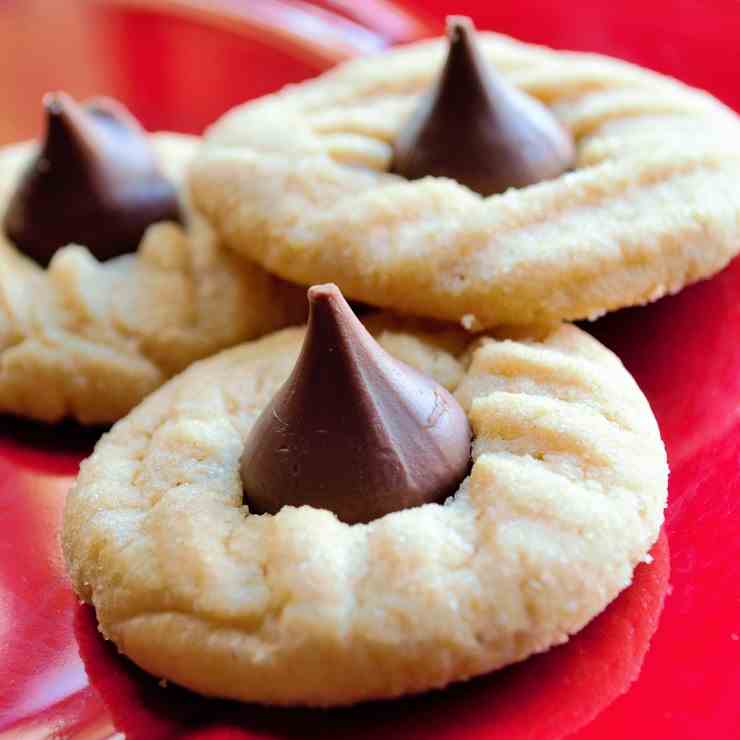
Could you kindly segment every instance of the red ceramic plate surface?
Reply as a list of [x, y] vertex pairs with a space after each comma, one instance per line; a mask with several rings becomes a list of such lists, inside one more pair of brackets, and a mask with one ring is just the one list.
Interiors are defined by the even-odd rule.
[[[129, 738], [443, 738], [528, 740], [638, 738], [740, 738], [740, 584], [736, 568], [740, 553], [740, 496], [738, 491], [740, 371], [740, 260], [717, 277], [649, 307], [620, 312], [587, 327], [621, 356], [653, 404], [667, 445], [672, 471], [666, 527], [653, 552], [654, 563], [638, 568], [634, 584], [569, 644], [487, 677], [416, 698], [337, 711], [275, 710], [203, 699], [175, 687], [163, 688], [124, 659], [98, 635], [93, 611], [77, 604], [64, 575], [58, 539], [64, 497], [81, 458], [90, 451], [98, 434], [67, 424], [51, 428], [0, 417], [0, 738], [107, 738], [123, 732]], [[0, 142], [28, 136], [38, 130], [38, 99], [45, 88], [64, 87], [79, 96], [101, 91], [122, 97], [148, 126], [196, 131], [233, 103], [314, 74], [342, 57], [432, 32], [445, 12], [470, 12], [479, 24], [557, 46], [611, 52], [705, 86], [738, 107], [740, 97], [734, 78], [740, 9], [735, 2], [594, 3], [579, 10], [540, 0], [488, 4], [466, 0], [405, 5], [409, 13], [381, 0], [363, 3], [328, 0], [312, 4], [288, 0], [100, 4], [5, 0], [0, 3], [0, 43], [10, 63], [0, 66], [5, 115], [0, 118]]]

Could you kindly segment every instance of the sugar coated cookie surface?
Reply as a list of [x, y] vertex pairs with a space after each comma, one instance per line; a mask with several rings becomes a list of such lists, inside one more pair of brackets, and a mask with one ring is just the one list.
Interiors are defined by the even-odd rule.
[[[88, 423], [111, 422], [123, 416], [151, 391], [192, 362], [225, 347], [303, 319], [303, 294], [253, 264], [224, 251], [210, 227], [196, 214], [186, 210], [187, 228], [171, 222], [158, 222], [148, 229], [137, 252], [99, 263], [84, 246], [72, 245], [59, 249], [46, 270], [25, 256], [0, 233], [0, 410], [52, 422], [68, 415]], [[151, 139], [163, 170], [171, 180], [179, 184], [196, 146], [196, 138], [171, 134], [154, 134]], [[22, 144], [0, 151], [0, 217], [4, 212], [21, 173], [34, 154], [34, 144]]]
[[547, 106], [576, 139], [576, 168], [554, 179], [485, 198], [450, 179], [435, 176], [413, 181], [390, 173], [394, 140], [444, 63], [445, 45], [441, 40], [425, 42], [344, 64], [320, 77], [234, 109], [212, 128], [192, 179], [193, 196], [228, 244], [282, 277], [306, 284], [334, 280], [348, 297], [411, 314], [463, 322], [469, 328], [595, 317], [614, 308], [651, 301], [720, 270], [740, 249], [740, 127], [737, 116], [707, 94], [638, 67], [596, 55], [552, 51], [485, 32], [477, 35], [484, 57], [511, 82]]
[[471, 339], [462, 331], [443, 330], [379, 316], [366, 322], [384, 348], [452, 390], [468, 416], [473, 431], [472, 468], [456, 493], [445, 501], [394, 512], [365, 524], [344, 524], [328, 511], [305, 506], [257, 516], [244, 507], [239, 467], [245, 440], [258, 415], [291, 372], [303, 340], [304, 329], [288, 329], [201, 361], [159, 389], [102, 438], [67, 499], [62, 538], [67, 567], [79, 596], [95, 606], [102, 632], [142, 668], [205, 694], [273, 704], [337, 705], [425, 690], [492, 670], [567, 640], [624, 589], [658, 535], [666, 499], [667, 469], [664, 449], [649, 404], [617, 358], [583, 331], [566, 325], [537, 340]]

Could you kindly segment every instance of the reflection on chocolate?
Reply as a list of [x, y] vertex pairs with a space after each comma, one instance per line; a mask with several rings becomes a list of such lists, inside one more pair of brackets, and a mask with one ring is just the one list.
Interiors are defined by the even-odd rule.
[[58, 248], [71, 243], [85, 245], [100, 261], [135, 251], [147, 227], [158, 221], [169, 220], [182, 221], [176, 190], [160, 171], [145, 133], [125, 108], [111, 99], [97, 98], [81, 106], [64, 93], [46, 95], [44, 102], [47, 118], [47, 132], [39, 153], [24, 174], [10, 202], [3, 224], [7, 236], [20, 250], [43, 266], [47, 265]]
[[390, 170], [409, 179], [416, 179], [428, 176], [449, 177], [483, 195], [499, 194], [512, 187], [522, 187], [556, 177], [575, 165], [575, 147], [571, 137], [544, 105], [523, 93], [497, 75], [483, 59], [475, 44], [473, 25], [467, 17], [450, 17], [448, 21], [449, 53], [440, 75], [403, 128], [394, 144], [394, 157]]
[[454, 492], [469, 469], [471, 432], [464, 410], [446, 390], [430, 378], [391, 357], [379, 346], [352, 312], [336, 285], [313, 286], [309, 291], [310, 315], [303, 347], [292, 374], [258, 418], [246, 442], [241, 468], [245, 502], [254, 513], [277, 513], [284, 505], [307, 505], [331, 510], [346, 523], [368, 522], [390, 512], [443, 500]]

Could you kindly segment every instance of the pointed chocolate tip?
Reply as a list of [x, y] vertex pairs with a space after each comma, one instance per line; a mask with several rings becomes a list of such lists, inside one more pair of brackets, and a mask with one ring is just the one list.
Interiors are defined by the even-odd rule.
[[241, 466], [245, 502], [254, 513], [277, 513], [284, 505], [308, 505], [333, 511], [340, 520], [349, 523], [367, 522], [394, 511], [444, 499], [456, 490], [470, 464], [470, 428], [464, 412], [451, 395], [434, 381], [391, 357], [379, 346], [356, 317], [335, 284], [310, 287], [308, 294], [311, 311], [301, 353], [290, 377], [257, 419], [246, 441]]
[[46, 266], [58, 248], [76, 242], [87, 247], [101, 261], [136, 250], [146, 228], [153, 223], [164, 220], [182, 221], [177, 191], [160, 171], [146, 135], [123, 106], [103, 98], [81, 105], [63, 91], [47, 93], [42, 100], [46, 118], [46, 132], [38, 154], [22, 177], [6, 211], [3, 227], [9, 239], [22, 251], [41, 265]]
[[[67, 94], [61, 91], [47, 93], [43, 96], [42, 103], [46, 120], [46, 133], [44, 141], [44, 148], [48, 150], [50, 146], [59, 147], [63, 146], [72, 147], [73, 143], [65, 144], [52, 140], [53, 135], [65, 136], [76, 140], [80, 143], [94, 138], [94, 123], [87, 114], [88, 106], [80, 104]], [[51, 154], [56, 155], [65, 153], [54, 149]]]
[[61, 114], [65, 107], [68, 107], [75, 104], [72, 98], [62, 91], [53, 91], [45, 94], [42, 99], [42, 105], [47, 114], [52, 116]]
[[306, 340], [304, 344], [305, 354], [311, 348], [315, 348], [321, 345], [319, 352], [330, 347], [333, 352], [336, 344], [345, 344], [352, 335], [358, 333], [365, 333], [365, 329], [359, 321], [337, 286], [332, 283], [311, 286], [307, 292], [309, 311]]
[[452, 43], [460, 41], [465, 36], [472, 36], [475, 31], [475, 27], [471, 18], [467, 16], [457, 15], [451, 15], [446, 17], [446, 31], [448, 39]]
[[308, 300], [310, 305], [321, 302], [340, 299], [344, 302], [344, 298], [338, 287], [333, 283], [327, 283], [312, 286], [308, 289], [307, 294]]
[[45, 114], [46, 132], [44, 142], [45, 147], [49, 147], [50, 139], [56, 132], [70, 134], [75, 123], [79, 127], [84, 114], [80, 106], [69, 96], [62, 92], [46, 93], [42, 100], [42, 106]]
[[53, 167], [68, 178], [71, 184], [88, 179], [91, 175], [89, 167], [95, 156], [89, 149], [94, 144], [95, 136], [92, 123], [86, 119], [85, 109], [66, 93], [54, 92], [44, 95], [42, 103], [45, 114], [46, 129], [39, 156], [44, 160], [44, 170]]
[[496, 74], [477, 48], [473, 23], [465, 16], [451, 16], [447, 18], [448, 55], [438, 78], [400, 132], [395, 142], [391, 171], [410, 179], [432, 176], [451, 178], [484, 196], [502, 192], [511, 187], [523, 187], [558, 176], [572, 167], [575, 161], [575, 148], [572, 138], [545, 106], [535, 99], [525, 95]]

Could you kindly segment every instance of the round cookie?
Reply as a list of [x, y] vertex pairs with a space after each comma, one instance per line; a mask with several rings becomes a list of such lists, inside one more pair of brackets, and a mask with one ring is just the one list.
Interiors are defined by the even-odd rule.
[[329, 510], [285, 507], [274, 515], [251, 515], [243, 504], [239, 462], [252, 424], [294, 367], [305, 331], [290, 328], [199, 362], [155, 392], [99, 442], [67, 500], [62, 537], [67, 568], [79, 596], [95, 606], [102, 633], [144, 669], [205, 694], [280, 705], [338, 705], [426, 690], [480, 674], [566, 641], [624, 589], [658, 535], [666, 499], [667, 464], [656, 422], [642, 393], [616, 357], [583, 331], [565, 324], [539, 340], [471, 339], [466, 333], [375, 316], [366, 323], [384, 348], [454, 391], [467, 414], [474, 433], [471, 473], [448, 500], [390, 513], [367, 524], [343, 524]]
[[229, 245], [284, 278], [307, 284], [334, 280], [348, 297], [403, 312], [462, 322], [468, 328], [596, 317], [609, 310], [653, 300], [718, 271], [740, 250], [740, 127], [737, 116], [708, 94], [635, 66], [602, 56], [549, 50], [490, 33], [477, 35], [482, 54], [505, 78], [549, 107], [576, 139], [576, 169], [549, 181], [484, 198], [450, 179], [429, 177], [411, 181], [390, 173], [394, 140], [441, 69], [446, 43], [436, 39], [346, 63], [315, 79], [232, 110], [210, 130], [191, 177], [193, 197]]
[[[136, 252], [99, 263], [84, 246], [72, 245], [59, 249], [46, 270], [25, 256], [0, 231], [0, 411], [54, 422], [68, 415], [86, 423], [106, 423], [122, 417], [146, 395], [193, 361], [232, 345], [302, 320], [305, 315], [303, 292], [266, 273], [263, 269], [224, 250], [209, 225], [197, 214], [187, 209], [187, 228], [169, 221], [151, 225]], [[199, 142], [195, 137], [160, 133], [150, 138], [167, 177], [179, 184]], [[0, 150], [0, 222], [21, 174], [34, 155], [36, 144], [20, 144]]]

